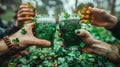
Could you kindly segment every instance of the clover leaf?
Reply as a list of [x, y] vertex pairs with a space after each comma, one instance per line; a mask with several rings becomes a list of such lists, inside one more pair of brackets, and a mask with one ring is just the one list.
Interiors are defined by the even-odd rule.
[[20, 41], [18, 40], [20, 39], [16, 38], [12, 40], [12, 42], [17, 43]]
[[21, 34], [25, 35], [27, 32], [24, 28], [22, 29], [21, 30]]
[[66, 12], [64, 18], [67, 18], [65, 19], [70, 18], [70, 14]]

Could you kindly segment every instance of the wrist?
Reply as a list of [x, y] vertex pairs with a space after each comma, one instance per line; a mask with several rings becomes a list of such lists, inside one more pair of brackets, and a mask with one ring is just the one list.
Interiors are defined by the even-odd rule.
[[120, 53], [120, 45], [115, 45], [118, 49], [119, 51], [119, 55]]
[[5, 40], [1, 40], [0, 43], [1, 43], [0, 46], [0, 56], [4, 54], [9, 51], [7, 46], [5, 42], [3, 41]]
[[94, 48], [94, 52], [92, 52], [98, 55], [104, 56], [110, 60], [114, 62], [115, 62], [119, 61], [120, 57], [117, 55], [119, 55], [119, 51], [117, 47], [114, 45], [109, 44], [104, 42], [99, 42], [95, 44], [92, 46]]
[[17, 39], [17, 42], [21, 48], [25, 48], [29, 46], [27, 43], [27, 42], [23, 37], [23, 39], [18, 35], [15, 34], [9, 37], [12, 43], [16, 43], [13, 41]]

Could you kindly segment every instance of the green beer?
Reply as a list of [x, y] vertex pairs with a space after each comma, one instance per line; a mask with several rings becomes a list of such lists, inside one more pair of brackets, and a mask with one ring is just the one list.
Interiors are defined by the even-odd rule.
[[47, 41], [53, 42], [54, 38], [54, 36], [56, 29], [56, 24], [54, 19], [52, 18], [48, 18], [50, 17], [46, 18], [45, 17], [43, 18], [37, 18], [36, 20], [35, 33], [36, 37], [42, 39], [49, 40]]
[[75, 18], [68, 18], [70, 19], [66, 19], [60, 20], [59, 27], [61, 35], [64, 41], [63, 41], [65, 46], [79, 45], [80, 45], [80, 39], [77, 35], [76, 37], [75, 31], [76, 29], [80, 29], [81, 28], [81, 24], [79, 19]]

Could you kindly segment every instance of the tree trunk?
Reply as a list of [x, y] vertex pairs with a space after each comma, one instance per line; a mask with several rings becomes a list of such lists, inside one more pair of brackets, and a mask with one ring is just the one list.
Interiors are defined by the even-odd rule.
[[116, 0], [108, 0], [108, 4], [110, 7], [110, 13], [113, 15], [115, 15], [115, 10], [116, 4], [115, 6]]
[[78, 0], [75, 0], [75, 10], [77, 7]]

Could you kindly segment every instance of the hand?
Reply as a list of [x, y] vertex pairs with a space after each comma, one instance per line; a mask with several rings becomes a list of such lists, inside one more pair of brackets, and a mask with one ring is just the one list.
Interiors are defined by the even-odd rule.
[[118, 48], [114, 45], [109, 44], [95, 39], [92, 37], [88, 31], [81, 29], [79, 34], [76, 35], [80, 37], [80, 39], [87, 45], [81, 50], [87, 53], [91, 53], [104, 56], [111, 60], [112, 61], [116, 61], [120, 60], [120, 57], [118, 57], [119, 53], [119, 52]]
[[91, 12], [91, 24], [97, 26], [105, 27], [105, 28], [109, 29], [115, 26], [117, 22], [117, 18], [114, 16], [101, 9], [95, 8], [93, 8], [89, 7], [89, 9]]
[[21, 29], [19, 31], [11, 36], [10, 37], [11, 42], [14, 38], [15, 39], [18, 38], [19, 40], [18, 44], [22, 47], [25, 48], [32, 45], [43, 46], [50, 46], [51, 44], [49, 41], [41, 39], [36, 38], [33, 34], [32, 29], [33, 29], [35, 25], [36, 24], [33, 23], [25, 25], [25, 27], [21, 28], [24, 29], [28, 32], [27, 33], [23, 35], [21, 32]]
[[[24, 25], [25, 21], [31, 21], [35, 15], [35, 9], [31, 9], [28, 5], [21, 5], [19, 8], [18, 12], [17, 13], [17, 20], [16, 25], [22, 27]], [[27, 17], [27, 15], [28, 15], [28, 16]]]

